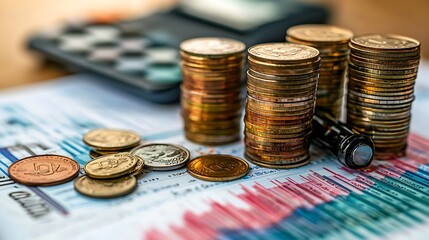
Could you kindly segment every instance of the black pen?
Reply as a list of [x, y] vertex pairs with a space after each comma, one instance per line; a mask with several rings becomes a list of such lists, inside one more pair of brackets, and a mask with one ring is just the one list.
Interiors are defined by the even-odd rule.
[[351, 130], [343, 123], [337, 120], [329, 113], [321, 110], [317, 110], [313, 118], [313, 143], [322, 147], [325, 147], [331, 150], [337, 157], [340, 162], [350, 168], [356, 169], [369, 166], [373, 158], [374, 152], [374, 143], [369, 137], [356, 133]]

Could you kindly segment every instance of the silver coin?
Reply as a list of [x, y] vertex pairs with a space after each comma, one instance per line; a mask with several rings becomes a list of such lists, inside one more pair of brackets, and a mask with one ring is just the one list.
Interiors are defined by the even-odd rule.
[[147, 169], [161, 171], [168, 170], [172, 170], [177, 169], [183, 167], [190, 158], [190, 152], [185, 148], [181, 146], [170, 144], [156, 143], [139, 146], [133, 149], [130, 153], [136, 155], [144, 160], [146, 170]]

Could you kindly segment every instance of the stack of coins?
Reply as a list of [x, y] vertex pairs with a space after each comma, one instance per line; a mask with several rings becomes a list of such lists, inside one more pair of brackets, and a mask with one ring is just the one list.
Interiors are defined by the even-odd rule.
[[112, 154], [99, 157], [87, 163], [84, 167], [85, 174], [76, 179], [74, 186], [78, 192], [87, 196], [99, 198], [108, 198], [122, 196], [131, 192], [137, 187], [137, 177], [143, 172], [144, 162], [140, 157], [123, 152], [123, 153]]
[[184, 41], [180, 44], [181, 54], [181, 65], [183, 80], [181, 88], [181, 112], [184, 120], [185, 132], [186, 137], [190, 140], [201, 144], [212, 145], [223, 144], [235, 141], [240, 138], [240, 128], [242, 101], [241, 89], [243, 82], [244, 55], [245, 46], [243, 43], [235, 40], [223, 38], [197, 38]]
[[315, 110], [316, 92], [320, 66], [319, 51], [312, 47], [288, 43], [269, 43], [252, 46], [248, 51], [248, 57], [249, 69], [247, 73], [247, 99], [245, 121], [245, 157], [257, 165], [273, 168], [288, 168], [301, 166], [309, 162], [310, 157], [309, 152], [310, 136], [312, 129], [312, 118]]
[[344, 88], [346, 70], [349, 51], [348, 43], [353, 35], [351, 31], [343, 28], [327, 25], [300, 25], [292, 27], [287, 30], [287, 35], [286, 40], [289, 42], [307, 45], [317, 48], [319, 50], [321, 59], [321, 66], [317, 92], [317, 100], [316, 107], [329, 111], [338, 119], [341, 115], [342, 103]]
[[92, 130], [86, 133], [83, 138], [83, 142], [87, 145], [93, 148], [89, 153], [89, 155], [92, 159], [106, 155], [113, 154], [121, 152], [129, 152], [131, 149], [140, 144], [141, 138], [138, 134], [127, 130], [113, 129], [101, 128]]
[[351, 49], [348, 74], [349, 78], [347, 100], [347, 120], [353, 129], [372, 138], [375, 144], [375, 159], [389, 159], [405, 155], [411, 114], [411, 105], [414, 98], [414, 86], [420, 58], [420, 43], [413, 39], [395, 35], [383, 35], [375, 34], [355, 37], [349, 43]]

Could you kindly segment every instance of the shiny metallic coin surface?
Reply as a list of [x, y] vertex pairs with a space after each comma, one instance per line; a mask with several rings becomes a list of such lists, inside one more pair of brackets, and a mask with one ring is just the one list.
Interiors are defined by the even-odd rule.
[[181, 146], [172, 144], [155, 143], [151, 144], [148, 144], [137, 147], [133, 150], [130, 153], [139, 157], [144, 160], [145, 164], [145, 168], [152, 170], [160, 170], [158, 171], [167, 170], [171, 170], [183, 167], [190, 158], [190, 152], [185, 148]]
[[135, 177], [131, 176], [113, 179], [107, 179], [103, 180], [99, 179], [93, 179], [86, 175], [83, 175], [76, 179], [74, 183], [74, 188], [80, 193], [87, 196], [97, 198], [111, 198], [123, 196], [127, 194], [132, 192], [137, 186], [137, 181]]
[[85, 172], [92, 178], [101, 179], [115, 178], [129, 174], [133, 171], [135, 167], [139, 160], [137, 156], [132, 155], [128, 153], [117, 153], [119, 154], [114, 154], [102, 156], [94, 159], [88, 162], [84, 167]]
[[103, 128], [98, 128], [100, 129], [95, 129], [88, 132], [84, 135], [83, 139], [84, 143], [91, 147], [101, 150], [120, 150], [126, 148], [130, 148], [139, 144], [141, 140], [140, 136], [136, 133], [126, 130], [115, 129]]
[[229, 181], [241, 178], [246, 175], [249, 169], [248, 163], [240, 158], [229, 155], [217, 154], [207, 155], [197, 157], [188, 162], [187, 167], [188, 173], [196, 178], [207, 181]]
[[46, 186], [57, 185], [71, 180], [77, 176], [80, 168], [79, 164], [71, 158], [58, 155], [37, 155], [35, 156], [31, 156], [17, 161], [8, 167], [8, 173], [11, 179], [19, 183], [29, 186]]

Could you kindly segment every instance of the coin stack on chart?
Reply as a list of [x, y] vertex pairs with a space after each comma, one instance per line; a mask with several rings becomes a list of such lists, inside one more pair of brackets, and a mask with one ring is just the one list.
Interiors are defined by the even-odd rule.
[[138, 134], [130, 131], [118, 129], [98, 128], [100, 129], [95, 129], [88, 132], [84, 135], [83, 140], [84, 143], [93, 149], [89, 152], [89, 156], [93, 159], [98, 157], [121, 152], [128, 152], [141, 143], [141, 138]]
[[411, 105], [414, 98], [414, 86], [417, 74], [420, 57], [420, 43], [413, 39], [395, 35], [382, 35], [374, 34], [354, 37], [350, 42], [350, 57], [348, 74], [349, 78], [347, 100], [347, 122], [351, 125], [352, 129], [372, 138], [375, 144], [375, 159], [389, 159], [405, 155], [411, 115]]
[[245, 157], [250, 161], [261, 166], [273, 168], [288, 168], [297, 167], [307, 164], [310, 158], [309, 152], [310, 136], [312, 129], [312, 118], [315, 110], [316, 92], [320, 66], [319, 51], [312, 47], [288, 43], [268, 43], [252, 46], [248, 51], [248, 57], [249, 69], [247, 73], [247, 99], [245, 121]]
[[319, 50], [321, 59], [321, 66], [317, 92], [317, 100], [316, 107], [321, 108], [332, 113], [337, 119], [341, 116], [341, 111], [345, 80], [345, 76], [349, 52], [348, 43], [353, 35], [353, 33], [349, 30], [335, 26], [327, 25], [300, 25], [292, 27], [287, 30], [287, 34], [286, 41], [293, 43], [302, 44], [314, 47]]
[[242, 90], [245, 55], [244, 53], [245, 45], [241, 42], [235, 40], [223, 38], [196, 38], [182, 42], [180, 46], [181, 52], [181, 65], [183, 80], [181, 88], [181, 113], [184, 119], [185, 133], [186, 137], [190, 140], [201, 144], [212, 145], [223, 144], [235, 141], [240, 138], [240, 129], [242, 98]]

